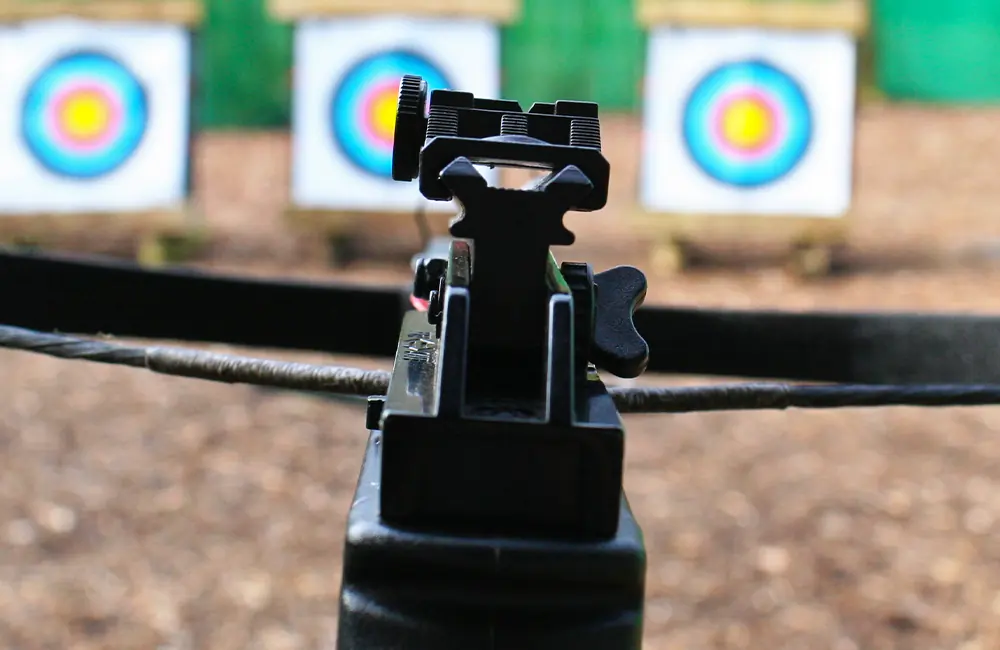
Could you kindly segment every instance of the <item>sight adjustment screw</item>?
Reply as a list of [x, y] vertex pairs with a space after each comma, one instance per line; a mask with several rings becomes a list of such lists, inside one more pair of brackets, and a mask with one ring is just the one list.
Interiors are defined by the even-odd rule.
[[592, 148], [600, 151], [602, 147], [601, 130], [599, 119], [586, 117], [575, 117], [571, 120], [569, 140], [570, 146]]
[[526, 115], [513, 113], [506, 113], [501, 118], [500, 135], [515, 135], [528, 136], [528, 119]]

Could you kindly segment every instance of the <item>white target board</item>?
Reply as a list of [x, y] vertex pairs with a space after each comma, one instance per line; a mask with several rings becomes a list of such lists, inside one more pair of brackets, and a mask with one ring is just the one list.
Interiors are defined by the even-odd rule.
[[30, 21], [0, 32], [0, 214], [99, 212], [128, 212], [181, 208], [187, 197], [190, 132], [190, 35], [183, 26], [148, 23], [111, 23], [69, 19]]
[[842, 31], [795, 32], [758, 29], [660, 28], [652, 32], [647, 63], [640, 193], [645, 209], [654, 212], [681, 214], [759, 215], [834, 218], [845, 216], [852, 201], [856, 76], [856, 45], [851, 35]]
[[[391, 180], [392, 147], [399, 82], [404, 74], [417, 74], [426, 80], [430, 89], [450, 89], [470, 92], [479, 97], [496, 98], [500, 93], [499, 29], [486, 19], [444, 19], [398, 16], [374, 16], [308, 20], [297, 24], [293, 102], [292, 203], [298, 208], [369, 212], [388, 211], [413, 211], [421, 207], [435, 211], [455, 211], [453, 202], [426, 201], [419, 192], [418, 183]], [[494, 183], [495, 172], [483, 173]]]

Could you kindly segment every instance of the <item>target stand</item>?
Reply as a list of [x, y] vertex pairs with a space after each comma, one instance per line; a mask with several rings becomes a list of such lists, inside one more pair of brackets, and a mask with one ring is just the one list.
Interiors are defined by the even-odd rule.
[[190, 206], [192, 27], [202, 19], [202, 4], [195, 0], [149, 0], [80, 2], [0, 0], [0, 55], [4, 69], [0, 81], [0, 242], [44, 245], [59, 240], [105, 246], [120, 241], [138, 245], [137, 256], [142, 262], [157, 263], [175, 255], [201, 239], [200, 221]]
[[286, 217], [291, 226], [311, 238], [318, 235], [330, 244], [331, 262], [342, 265], [373, 241], [381, 253], [418, 250], [433, 236], [447, 234], [447, 223], [458, 213], [454, 203], [427, 201], [414, 183], [395, 183], [390, 176], [398, 86], [403, 74], [421, 75], [432, 89], [461, 89], [479, 96], [500, 96], [500, 25], [518, 18], [521, 0], [269, 0], [269, 12], [277, 19], [295, 23], [293, 91], [291, 195]]
[[868, 27], [867, 9], [864, 0], [832, 0], [823, 4], [781, 0], [763, 3], [746, 0], [637, 0], [638, 19], [650, 31], [644, 90], [642, 158], [639, 177], [640, 201], [636, 224], [654, 238], [653, 266], [662, 271], [679, 271], [687, 264], [689, 251], [697, 244], [779, 245], [791, 249], [791, 270], [806, 276], [828, 272], [836, 251], [847, 243], [853, 196], [857, 39]]

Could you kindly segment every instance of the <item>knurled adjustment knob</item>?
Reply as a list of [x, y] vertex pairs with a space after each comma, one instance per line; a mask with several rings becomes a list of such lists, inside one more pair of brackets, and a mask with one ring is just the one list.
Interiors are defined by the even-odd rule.
[[393, 143], [392, 168], [392, 178], [397, 181], [411, 181], [418, 176], [420, 151], [424, 141], [427, 119], [425, 113], [428, 85], [424, 79], [416, 75], [404, 75], [400, 81]]
[[621, 378], [635, 378], [642, 374], [648, 363], [650, 351], [647, 343], [635, 328], [633, 314], [645, 299], [647, 288], [646, 278], [640, 270], [630, 266], [619, 266], [595, 275], [594, 280], [596, 287], [596, 311], [591, 361], [597, 366]]

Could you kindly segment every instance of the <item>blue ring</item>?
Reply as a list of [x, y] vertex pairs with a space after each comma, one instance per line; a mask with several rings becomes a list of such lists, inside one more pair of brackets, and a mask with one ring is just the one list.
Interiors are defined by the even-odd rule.
[[420, 54], [403, 50], [394, 50], [373, 55], [352, 66], [335, 89], [330, 104], [331, 134], [335, 144], [351, 162], [363, 171], [380, 177], [391, 178], [392, 152], [379, 149], [365, 137], [365, 131], [357, 126], [356, 120], [371, 87], [390, 81], [396, 85], [404, 74], [419, 75], [426, 81], [430, 90], [452, 88], [450, 81], [436, 65]]
[[[684, 140], [689, 154], [700, 168], [711, 177], [723, 183], [740, 188], [755, 188], [775, 182], [790, 173], [801, 161], [809, 149], [813, 136], [813, 116], [805, 92], [793, 78], [773, 65], [759, 59], [723, 65], [708, 74], [691, 93], [685, 108], [683, 122]], [[784, 140], [773, 153], [752, 163], [732, 160], [716, 147], [711, 137], [713, 108], [722, 93], [731, 85], [750, 83], [775, 99], [786, 113], [788, 130]]]
[[[98, 52], [82, 51], [63, 56], [51, 63], [30, 85], [24, 99], [21, 114], [21, 134], [26, 146], [41, 165], [54, 174], [75, 179], [94, 179], [110, 173], [126, 162], [138, 148], [145, 134], [148, 122], [149, 111], [146, 91], [131, 71], [115, 59]], [[80, 153], [68, 151], [54, 138], [45, 122], [45, 111], [62, 85], [78, 77], [91, 78], [100, 83], [109, 85], [122, 101], [122, 131], [112, 143], [97, 152]]]

